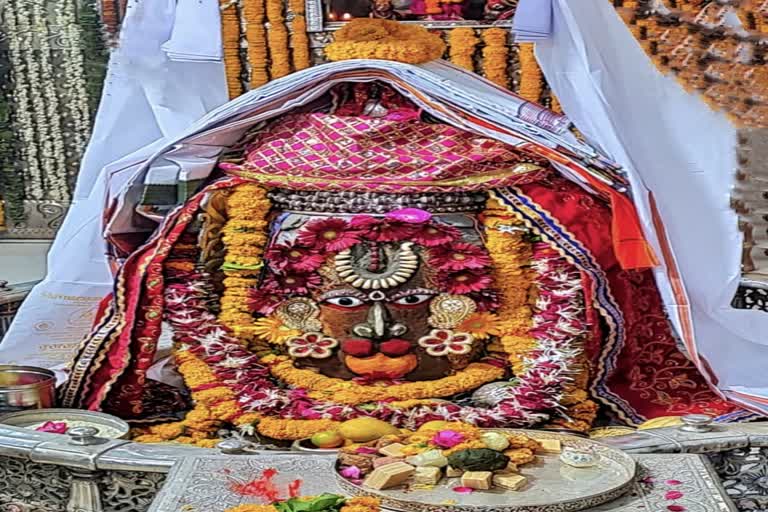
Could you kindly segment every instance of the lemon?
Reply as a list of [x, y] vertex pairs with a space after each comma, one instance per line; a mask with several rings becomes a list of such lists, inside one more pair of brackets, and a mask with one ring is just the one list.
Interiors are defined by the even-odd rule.
[[383, 421], [372, 418], [356, 418], [343, 422], [338, 429], [342, 436], [349, 440], [362, 443], [376, 440], [387, 435], [399, 435], [400, 431], [395, 427]]
[[338, 431], [324, 431], [314, 434], [310, 439], [312, 443], [319, 448], [327, 449], [336, 448], [344, 444], [345, 440], [343, 436]]
[[447, 421], [438, 420], [430, 421], [422, 425], [418, 430], [418, 432], [431, 431], [438, 431], [444, 429], [451, 424]]

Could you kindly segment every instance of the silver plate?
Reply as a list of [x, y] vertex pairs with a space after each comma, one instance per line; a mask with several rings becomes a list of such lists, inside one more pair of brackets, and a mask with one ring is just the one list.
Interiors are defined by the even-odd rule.
[[508, 491], [499, 489], [462, 494], [455, 492], [453, 488], [461, 485], [458, 478], [443, 479], [438, 485], [430, 489], [407, 488], [403, 486], [381, 491], [371, 489], [351, 483], [337, 473], [336, 477], [339, 485], [344, 491], [353, 496], [372, 496], [382, 499], [382, 507], [402, 512], [570, 512], [597, 506], [620, 497], [632, 488], [636, 472], [636, 462], [625, 453], [595, 441], [566, 434], [524, 430], [494, 429], [501, 432], [521, 433], [538, 440], [553, 439], [561, 441], [562, 445], [580, 449], [592, 449], [600, 460], [595, 467], [578, 469], [560, 463], [558, 454], [538, 454], [537, 461], [520, 467], [520, 473], [528, 478], [528, 484], [520, 491]]

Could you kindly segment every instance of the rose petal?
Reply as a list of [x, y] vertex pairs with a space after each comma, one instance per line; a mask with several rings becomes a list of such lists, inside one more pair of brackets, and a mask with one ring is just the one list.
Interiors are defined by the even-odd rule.
[[453, 491], [460, 494], [471, 494], [475, 490], [469, 487], [464, 487], [458, 486], [460, 487], [455, 487], [454, 486]]
[[666, 480], [666, 484], [675, 486], [677, 485], [681, 485], [682, 483], [682, 482], [678, 480], [670, 479], [671, 480]]
[[683, 512], [687, 510], [684, 506], [680, 505], [670, 505], [666, 508], [671, 512]]
[[356, 466], [349, 466], [344, 468], [339, 472], [344, 477], [348, 479], [360, 479], [361, 475], [361, 469]]
[[665, 499], [670, 500], [676, 500], [681, 498], [685, 495], [682, 492], [678, 491], [668, 491], [665, 495]]
[[355, 451], [356, 453], [361, 454], [376, 454], [379, 452], [375, 449], [370, 447], [358, 447]]

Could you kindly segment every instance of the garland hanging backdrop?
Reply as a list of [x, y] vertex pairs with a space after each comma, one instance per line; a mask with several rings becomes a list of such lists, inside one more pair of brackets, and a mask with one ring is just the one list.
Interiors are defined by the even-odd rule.
[[26, 219], [25, 205], [47, 200], [67, 205], [71, 197], [81, 156], [89, 137], [93, 114], [99, 99], [106, 66], [106, 52], [101, 25], [94, 3], [78, 0], [61, 0], [52, 9], [46, 0], [7, 0], [3, 9], [2, 28], [6, 38], [7, 50], [1, 57], [6, 65], [0, 65], [0, 132], [0, 194], [10, 226], [24, 223]]

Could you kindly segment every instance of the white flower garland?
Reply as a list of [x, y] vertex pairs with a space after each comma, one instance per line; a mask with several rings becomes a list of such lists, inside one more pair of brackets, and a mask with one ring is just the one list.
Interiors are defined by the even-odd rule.
[[42, 199], [44, 195], [42, 168], [38, 159], [38, 150], [35, 139], [35, 128], [31, 98], [31, 87], [30, 83], [37, 79], [36, 65], [27, 63], [26, 51], [34, 46], [34, 36], [26, 12], [20, 12], [20, 4], [27, 5], [24, 1], [7, 0], [5, 12], [9, 39], [9, 57], [14, 85], [12, 95], [15, 131], [19, 139], [21, 157], [24, 169], [25, 183], [25, 195], [31, 199]]

